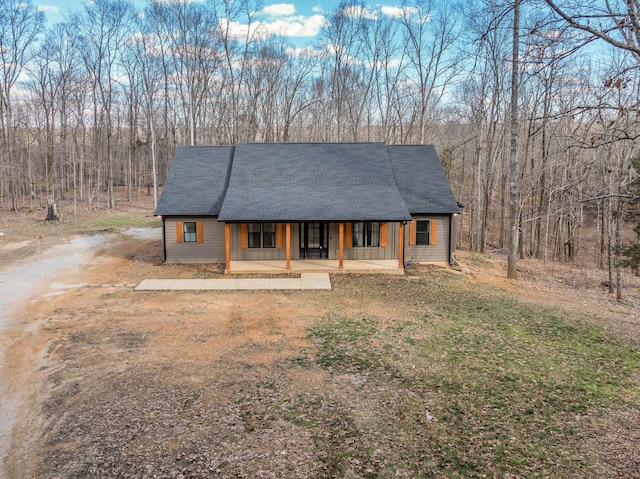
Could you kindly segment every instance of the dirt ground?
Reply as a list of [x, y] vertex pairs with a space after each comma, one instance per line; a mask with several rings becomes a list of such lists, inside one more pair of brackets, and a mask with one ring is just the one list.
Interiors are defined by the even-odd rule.
[[[102, 233], [106, 239], [80, 267], [52, 273], [34, 287], [33, 293], [15, 312], [1, 330], [0, 353], [4, 352], [1, 374], [4, 384], [1, 394], [11, 399], [13, 417], [11, 435], [6, 441], [4, 476], [8, 478], [125, 477], [122, 464], [137, 456], [138, 463], [128, 467], [138, 477], [214, 477], [234, 463], [235, 477], [315, 477], [322, 467], [311, 453], [312, 439], [304, 428], [276, 422], [268, 430], [257, 426], [264, 418], [248, 405], [258, 396], [267, 403], [282, 380], [303, 399], [326, 385], [322, 372], [285, 367], [303, 351], [314, 349], [307, 335], [308, 319], [328, 312], [329, 292], [217, 292], [213, 293], [135, 292], [132, 287], [145, 278], [211, 277], [221, 274], [216, 266], [162, 265], [160, 240], [114, 231]], [[460, 253], [459, 257], [472, 281], [488, 283], [544, 304], [610, 315], [613, 321], [605, 327], [640, 340], [640, 280], [627, 274], [624, 302], [618, 303], [601, 285], [604, 272], [529, 261], [521, 262], [518, 282], [505, 279], [503, 259]], [[46, 257], [49, 247], [62, 238], [32, 238], [0, 238], [0, 258], [12, 258], [0, 267], [17, 266]], [[391, 321], [397, 313], [383, 299], [366, 307]], [[346, 394], [357, 385], [358, 378], [343, 377], [332, 386]], [[87, 437], [100, 438], [101, 448], [88, 445]], [[215, 452], [199, 446], [215, 440]], [[79, 458], [92, 456], [91, 464], [82, 465]], [[622, 417], [619, 429], [611, 434], [625, 434]], [[345, 307], [358, 299], [345, 299]]]
[[[175, 293], [135, 293], [132, 286], [149, 277], [192, 277], [193, 267], [161, 265], [161, 248], [159, 240], [143, 240], [120, 233], [111, 233], [107, 242], [82, 267], [54, 277], [57, 288], [54, 292], [43, 290], [15, 314], [15, 324], [3, 331], [3, 344], [7, 347], [2, 377], [7, 378], [9, 394], [23, 401], [17, 409], [5, 473], [10, 478], [43, 477], [67, 477], [54, 474], [72, 461], [73, 451], [47, 450], [57, 442], [55, 437], [42, 438], [32, 436], [32, 431], [52, 432], [81, 439], [84, 434], [109, 434], [110, 420], [118, 430], [120, 421], [132, 421], [129, 447], [144, 447], [134, 442], [145, 417], [153, 417], [159, 434], [158, 441], [170, 448], [178, 431], [182, 441], [205, 439], [191, 436], [185, 430], [192, 425], [175, 423], [175, 417], [193, 398], [180, 396], [184, 382], [190, 391], [213, 383], [215, 392], [206, 402], [210, 407], [200, 412], [203, 421], [230, 420], [243, 411], [228, 410], [228, 396], [238, 394], [238, 376], [253, 381], [269, 376], [272, 367], [307, 347], [305, 317], [323, 311], [323, 295], [319, 292], [315, 301], [304, 300], [304, 305], [292, 294], [280, 292], [234, 292], [218, 295]], [[103, 402], [106, 395], [114, 405], [111, 410], [87, 412], [104, 414], [103, 431], [77, 431], [74, 424], [65, 424], [65, 410], [90, 403], [94, 396]], [[278, 454], [292, 444], [300, 445], [299, 430], [282, 430], [276, 444], [269, 437], [256, 437], [256, 450], [266, 449]], [[139, 398], [138, 418], [118, 416], [118, 401], [136, 387], [150, 394]], [[319, 378], [298, 373], [295, 382], [303, 389], [316, 387]], [[260, 458], [242, 457], [242, 463], [250, 469], [252, 459], [257, 465]], [[105, 461], [119, 461], [117, 451], [111, 451]], [[202, 267], [203, 274], [217, 274], [214, 267]], [[282, 455], [282, 464], [290, 464], [290, 459]], [[295, 468], [302, 477], [306, 476], [303, 468]], [[59, 462], [47, 461], [49, 453]], [[233, 449], [223, 455], [233, 457]], [[152, 403], [154, 411], [146, 410]]]

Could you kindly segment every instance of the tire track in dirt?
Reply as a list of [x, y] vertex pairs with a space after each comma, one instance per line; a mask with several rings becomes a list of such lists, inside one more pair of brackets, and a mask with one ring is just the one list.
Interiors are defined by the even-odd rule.
[[31, 298], [44, 294], [60, 294], [59, 290], [50, 292], [56, 289], [56, 279], [73, 274], [94, 254], [97, 248], [105, 244], [110, 237], [105, 234], [78, 237], [44, 251], [33, 258], [21, 261], [5, 269], [0, 269], [0, 379], [0, 455], [0, 477], [5, 477], [4, 470], [10, 448], [12, 431], [19, 413], [20, 408], [34, 391], [34, 384], [25, 384], [24, 378], [29, 377], [37, 367], [42, 349], [46, 344], [37, 341], [33, 344], [34, 350], [24, 351], [31, 356], [18, 363], [7, 364], [7, 352], [16, 340], [26, 335], [37, 335], [37, 325], [16, 321], [16, 315]]

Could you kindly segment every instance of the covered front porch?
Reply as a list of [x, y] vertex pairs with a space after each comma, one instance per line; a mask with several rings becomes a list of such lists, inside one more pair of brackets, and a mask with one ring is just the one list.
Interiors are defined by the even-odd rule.
[[[363, 241], [356, 248], [356, 242], [353, 238], [352, 227], [354, 223], [311, 223], [302, 223], [266, 223], [270, 228], [271, 237], [266, 237], [261, 223], [253, 224], [262, 231], [263, 236], [257, 236], [262, 247], [249, 248], [249, 228], [247, 224], [237, 224], [225, 223], [225, 273], [299, 272], [351, 272], [404, 274], [404, 226], [398, 222], [397, 237], [395, 228], [387, 226], [387, 222], [375, 222], [376, 232], [368, 237], [368, 244]], [[312, 240], [307, 234], [312, 230], [312, 225], [317, 225], [319, 234], [313, 241], [318, 255], [310, 255]], [[269, 244], [270, 248], [265, 248], [264, 244]], [[349, 250], [349, 255], [345, 255], [345, 250]]]
[[287, 260], [243, 261], [232, 261], [226, 272], [232, 274], [263, 273], [291, 273], [314, 272], [341, 273], [351, 273], [404, 274], [404, 268], [400, 267], [397, 260], [342, 260], [342, 268], [339, 260], [315, 259], [305, 259], [303, 260], [290, 260], [287, 268]]

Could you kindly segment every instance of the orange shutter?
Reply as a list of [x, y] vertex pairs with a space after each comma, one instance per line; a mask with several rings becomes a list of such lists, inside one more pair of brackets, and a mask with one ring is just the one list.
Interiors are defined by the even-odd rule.
[[409, 224], [409, 245], [411, 246], [415, 246], [416, 244], [416, 220], [412, 220]]
[[436, 220], [431, 220], [430, 223], [431, 223], [430, 240], [430, 245], [436, 245]]
[[176, 222], [176, 239], [177, 243], [182, 243], [183, 241], [183, 223], [181, 222]]
[[352, 223], [346, 223], [345, 245], [346, 248], [351, 248], [352, 244]]
[[244, 223], [242, 224], [241, 225], [241, 248], [245, 250], [248, 246], [247, 226], [248, 225]]
[[382, 222], [380, 228], [380, 237], [381, 235], [380, 243], [380, 247], [385, 248], [386, 248], [387, 234], [387, 222]]
[[283, 246], [283, 231], [282, 224], [277, 222], [276, 227], [276, 247], [280, 250]]
[[203, 222], [199, 221], [198, 223], [197, 221], [197, 241], [198, 243], [202, 243], [203, 241]]

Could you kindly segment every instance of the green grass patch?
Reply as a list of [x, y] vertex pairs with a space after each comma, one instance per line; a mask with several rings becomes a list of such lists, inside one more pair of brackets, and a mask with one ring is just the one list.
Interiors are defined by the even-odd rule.
[[[295, 401], [290, 405], [286, 419], [295, 421], [298, 412], [306, 419], [299, 423], [312, 430], [318, 447], [336, 463], [326, 462], [332, 477], [348, 477], [354, 471], [365, 477], [593, 477], [596, 464], [593, 455], [583, 453], [582, 439], [589, 434], [590, 420], [612, 410], [632, 407], [638, 399], [635, 379], [640, 363], [640, 355], [635, 347], [571, 313], [541, 307], [517, 300], [505, 293], [472, 285], [458, 275], [425, 273], [417, 280], [397, 279], [385, 282], [391, 309], [404, 309], [404, 320], [392, 323], [355, 307], [339, 308], [317, 319], [309, 329], [309, 336], [316, 344], [315, 354], [295, 359], [291, 366], [316, 367], [328, 372], [329, 382], [356, 374], [367, 379], [364, 384], [348, 382], [330, 385], [316, 412], [306, 401]], [[357, 296], [363, 306], [379, 300], [377, 280], [361, 278], [335, 280], [336, 295]], [[330, 442], [318, 430], [345, 426], [349, 433]], [[336, 414], [346, 415], [343, 426], [332, 424], [329, 418]], [[353, 404], [346, 408], [343, 398], [352, 396]]]
[[366, 371], [378, 365], [380, 359], [376, 353], [370, 346], [373, 337], [377, 332], [374, 322], [366, 317], [349, 318], [338, 314], [329, 314], [310, 329], [310, 337], [315, 339], [320, 345], [316, 357], [316, 361], [321, 367], [335, 371]]
[[154, 227], [160, 226], [161, 222], [160, 218], [139, 214], [127, 212], [117, 213], [103, 214], [95, 218], [84, 219], [75, 223], [79, 228], [87, 230], [103, 230], [129, 228]]
[[40, 234], [51, 235], [57, 235], [75, 233], [79, 234], [130, 228], [161, 227], [161, 218], [150, 216], [146, 213], [124, 212], [115, 212], [102, 212], [94, 217], [89, 218], [83, 217], [72, 217], [66, 218], [60, 221], [37, 221], [36, 226]]
[[486, 255], [474, 252], [468, 252], [467, 255], [467, 262], [472, 266], [485, 266], [491, 263], [489, 259], [488, 259]]

